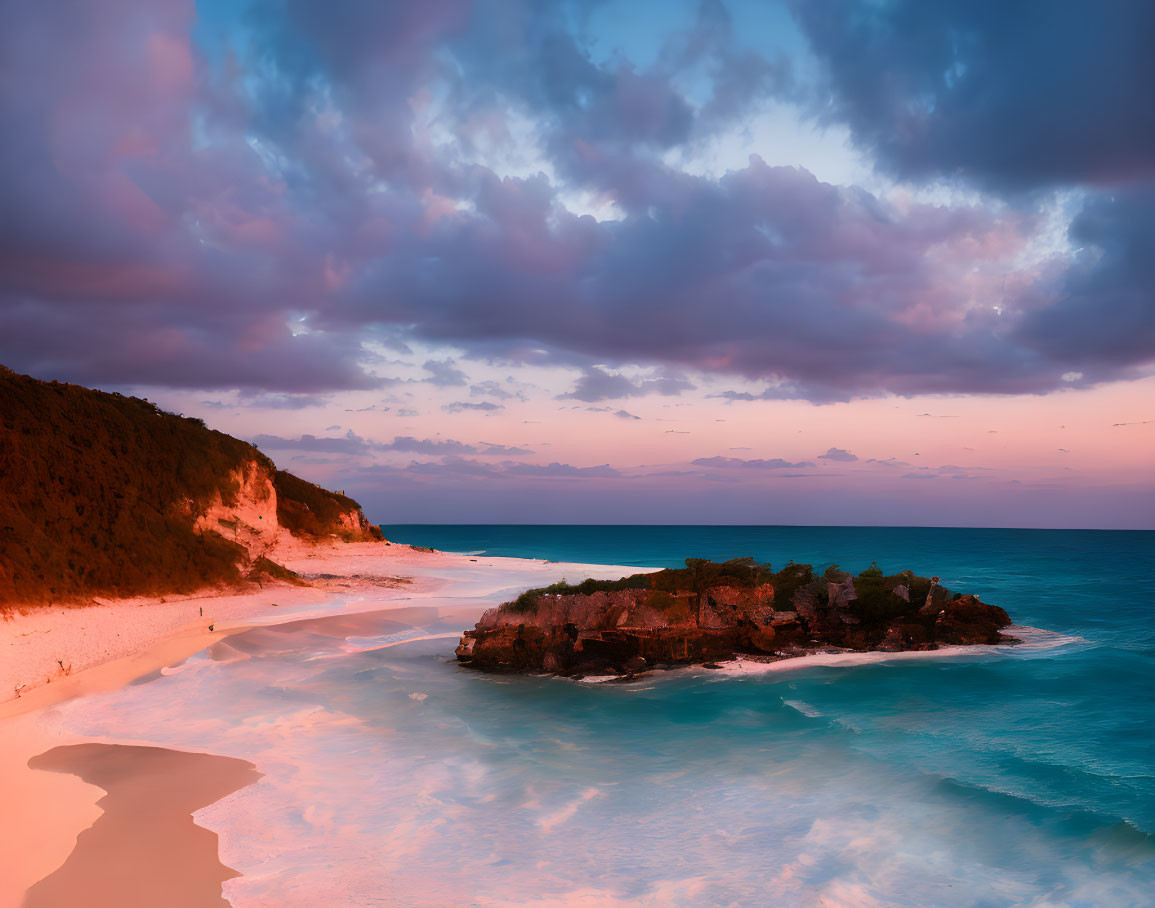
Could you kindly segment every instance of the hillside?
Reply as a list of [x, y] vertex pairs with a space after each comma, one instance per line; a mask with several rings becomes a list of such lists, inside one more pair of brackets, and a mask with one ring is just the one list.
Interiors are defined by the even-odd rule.
[[252, 445], [205, 427], [203, 421], [164, 412], [148, 401], [62, 383], [40, 381], [0, 367], [0, 606], [85, 602], [94, 596], [117, 597], [189, 592], [207, 586], [239, 583], [248, 573], [274, 571], [263, 555], [281, 538], [363, 540], [380, 539], [380, 530], [369, 525], [354, 499], [322, 489], [282, 470]]

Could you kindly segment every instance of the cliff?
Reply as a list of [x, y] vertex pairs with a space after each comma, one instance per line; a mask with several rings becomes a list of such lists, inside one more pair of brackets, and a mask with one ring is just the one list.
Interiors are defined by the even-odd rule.
[[1014, 641], [1000, 632], [1012, 622], [1003, 609], [983, 603], [974, 596], [952, 593], [933, 578], [919, 577], [908, 571], [886, 577], [875, 565], [855, 577], [833, 566], [817, 576], [810, 565], [792, 563], [776, 573], [748, 558], [721, 563], [689, 558], [686, 568], [630, 576], [617, 581], [592, 581], [527, 591], [516, 600], [486, 612], [473, 630], [466, 632], [456, 652], [460, 661], [482, 669], [545, 672], [573, 675], [609, 673], [632, 674], [652, 666], [715, 662], [741, 653], [769, 659], [790, 657], [825, 648], [890, 651], [933, 649], [946, 644], [990, 644]]
[[267, 576], [277, 569], [264, 555], [283, 538], [359, 540], [380, 539], [380, 530], [369, 525], [357, 502], [281, 471], [255, 447], [223, 433], [207, 429], [200, 420], [164, 412], [148, 401], [57, 382], [43, 382], [0, 367], [0, 606], [84, 602], [94, 596], [115, 597], [190, 592], [207, 586], [237, 584], [253, 571]]

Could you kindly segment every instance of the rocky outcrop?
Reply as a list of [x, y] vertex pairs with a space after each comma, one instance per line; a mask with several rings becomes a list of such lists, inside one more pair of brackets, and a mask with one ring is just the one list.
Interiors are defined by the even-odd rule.
[[522, 594], [517, 600], [487, 611], [472, 631], [466, 631], [456, 652], [459, 660], [476, 668], [576, 675], [599, 673], [635, 674], [653, 666], [715, 662], [742, 653], [765, 659], [784, 658], [823, 648], [893, 651], [1013, 641], [1000, 632], [1012, 622], [1005, 611], [968, 595], [956, 595], [938, 584], [938, 578], [920, 578], [908, 572], [887, 577], [874, 566], [856, 577], [833, 566], [817, 577], [810, 566], [791, 564], [776, 574], [746, 558], [718, 564], [694, 559], [684, 568], [602, 582], [589, 580], [575, 587], [563, 584]]

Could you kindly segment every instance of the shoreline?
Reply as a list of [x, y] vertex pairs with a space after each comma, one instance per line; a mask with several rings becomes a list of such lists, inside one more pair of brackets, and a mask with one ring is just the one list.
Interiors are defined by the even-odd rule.
[[[0, 727], [0, 801], [6, 809], [0, 828], [0, 908], [16, 908], [35, 884], [61, 869], [78, 849], [78, 838], [101, 821], [106, 790], [68, 771], [47, 771], [29, 766], [29, 761], [57, 747], [88, 744], [148, 746], [148, 741], [107, 741], [74, 734], [61, 727], [54, 706], [69, 700], [119, 689], [146, 675], [177, 665], [211, 645], [256, 626], [431, 606], [465, 622], [524, 588], [542, 585], [583, 572], [609, 580], [638, 571], [637, 567], [585, 564], [421, 551], [402, 544], [355, 543], [324, 545], [293, 544], [275, 553], [279, 561], [302, 575], [327, 575], [314, 586], [269, 585], [257, 591], [222, 592], [170, 601], [132, 599], [80, 608], [35, 608], [0, 623]], [[21, 675], [44, 678], [13, 697], [9, 679]], [[152, 801], [171, 799], [178, 787], [170, 785], [155, 792]], [[49, 665], [58, 666], [57, 677], [43, 676]], [[202, 860], [202, 871], [211, 875], [215, 869]], [[60, 672], [57, 657], [73, 671]]]
[[[0, 703], [0, 802], [5, 804], [5, 822], [0, 823], [0, 908], [17, 907], [42, 880], [71, 881], [72, 891], [83, 894], [100, 862], [77, 857], [83, 837], [88, 852], [96, 839], [115, 852], [122, 835], [139, 834], [159, 809], [171, 820], [181, 819], [182, 836], [207, 834], [178, 802], [183, 785], [175, 785], [172, 772], [150, 790], [149, 813], [120, 814], [116, 824], [106, 822], [106, 810], [133, 802], [101, 786], [83, 760], [72, 768], [37, 769], [41, 756], [57, 748], [87, 745], [111, 749], [129, 776], [138, 771], [140, 749], [164, 750], [146, 738], [113, 741], [70, 733], [58, 704], [97, 693], [114, 691], [152, 673], [172, 669], [195, 654], [250, 628], [346, 618], [338, 624], [349, 645], [356, 648], [376, 615], [394, 612], [398, 621], [426, 624], [435, 620], [466, 629], [487, 609], [528, 588], [579, 575], [610, 579], [639, 572], [636, 566], [582, 564], [413, 550], [407, 545], [354, 544], [294, 548], [278, 554], [289, 567], [301, 574], [324, 575], [315, 587], [274, 586], [228, 595], [213, 595], [148, 606], [136, 600], [95, 606], [108, 614], [97, 633], [80, 609], [64, 609], [18, 616], [0, 625], [0, 654], [19, 640], [25, 657], [49, 658], [49, 641], [76, 640], [75, 660], [94, 659], [92, 666], [52, 680]], [[930, 657], [982, 655], [1010, 647], [953, 647], [936, 650], [892, 653], [819, 653], [767, 662], [736, 659], [712, 669], [691, 665], [634, 679], [643, 682], [695, 673], [729, 678], [787, 670]], [[219, 888], [227, 870], [216, 847], [196, 850], [198, 884]], [[178, 767], [189, 760], [233, 759], [224, 755], [200, 752], [192, 739], [187, 746], [156, 758]], [[95, 661], [108, 648], [99, 631], [118, 633], [121, 647], [136, 642], [137, 649], [104, 661]], [[124, 626], [152, 608], [170, 611], [135, 635], [124, 635]], [[1076, 642], [1071, 638], [1039, 630], [1024, 651]], [[205, 616], [174, 624], [173, 615], [203, 608]], [[50, 631], [27, 638], [27, 620], [47, 625]], [[403, 633], [387, 647], [427, 638]], [[85, 621], [84, 634], [62, 634], [80, 619]], [[622, 680], [613, 677], [581, 679], [581, 684]], [[226, 790], [201, 808], [229, 795]], [[375, 649], [383, 645], [379, 637], [371, 641]], [[435, 637], [456, 638], [458, 631]], [[106, 829], [120, 830], [109, 839]]]

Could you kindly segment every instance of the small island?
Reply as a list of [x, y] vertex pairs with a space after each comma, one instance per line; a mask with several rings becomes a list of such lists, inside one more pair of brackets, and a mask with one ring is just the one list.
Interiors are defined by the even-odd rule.
[[652, 667], [716, 663], [739, 655], [770, 661], [835, 650], [893, 652], [936, 649], [945, 645], [976, 645], [1018, 642], [1001, 631], [1012, 624], [1007, 612], [972, 595], [954, 593], [939, 584], [937, 577], [920, 577], [908, 571], [886, 576], [876, 564], [855, 576], [833, 565], [818, 575], [810, 565], [790, 563], [777, 572], [749, 557], [720, 562], [687, 558], [685, 568], [637, 574], [614, 581], [587, 580], [575, 585], [560, 583], [524, 592], [517, 599], [487, 611], [472, 630], [466, 631], [455, 653], [462, 663], [482, 670], [556, 674], [571, 677], [609, 674], [631, 677]]

